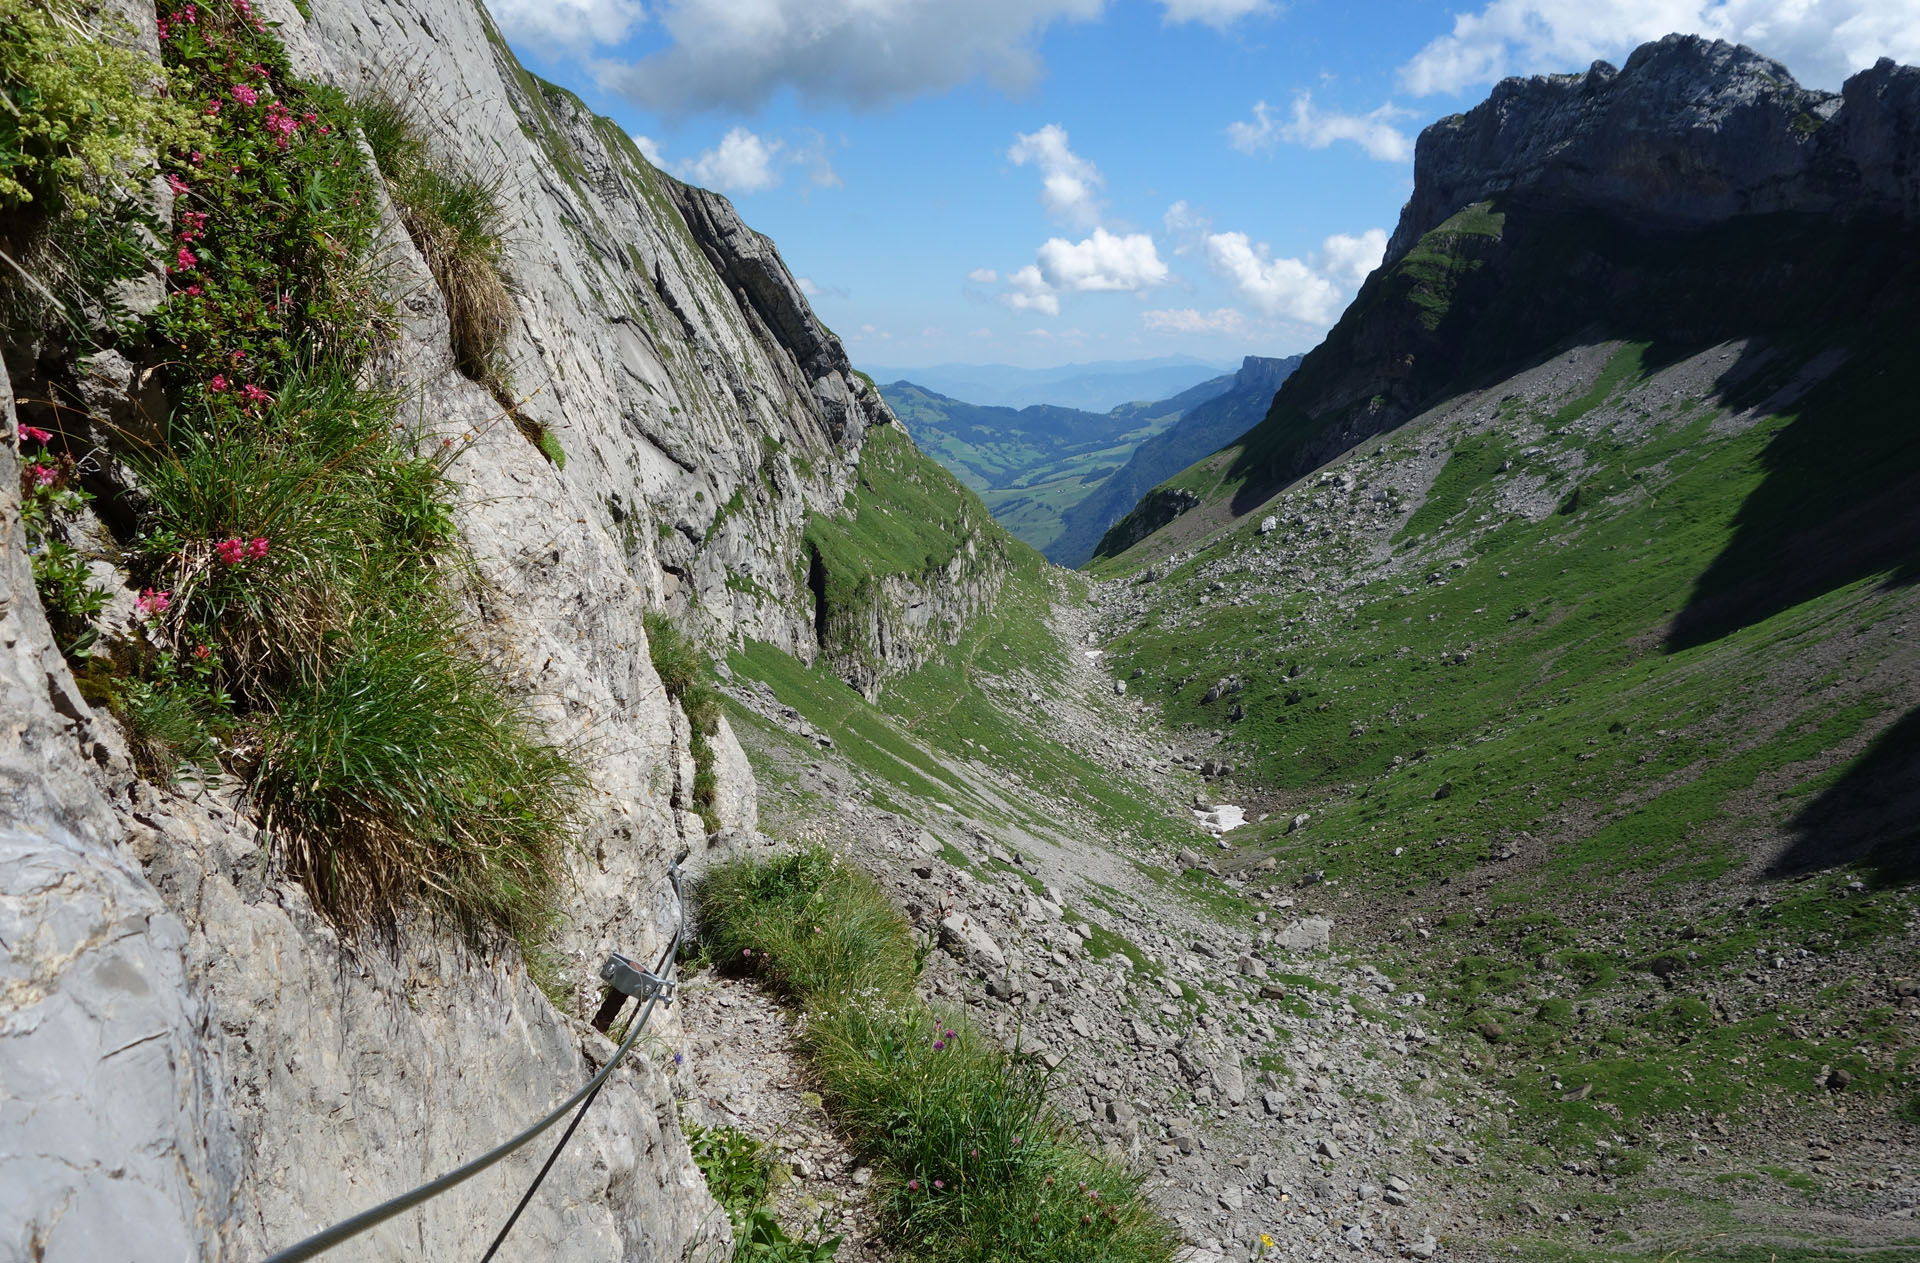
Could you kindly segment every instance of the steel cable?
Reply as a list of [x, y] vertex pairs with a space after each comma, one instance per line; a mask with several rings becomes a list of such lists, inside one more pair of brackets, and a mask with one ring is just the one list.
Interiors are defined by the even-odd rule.
[[[314, 1257], [454, 1187], [522, 1148], [578, 1106], [578, 1113], [484, 1258], [491, 1259], [575, 1131], [588, 1105], [638, 1039], [659, 996], [657, 992], [647, 1000], [615, 1054], [586, 1085], [530, 1127], [481, 1156], [429, 1182], [349, 1218], [267, 1257], [263, 1263], [297, 1263]], [[669, 872], [679, 910], [678, 927], [655, 972], [664, 979], [675, 966], [686, 928], [686, 905], [677, 863]]]

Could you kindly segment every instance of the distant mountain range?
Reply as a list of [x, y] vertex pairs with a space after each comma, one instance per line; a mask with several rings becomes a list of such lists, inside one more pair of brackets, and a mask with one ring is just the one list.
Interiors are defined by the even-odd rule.
[[1232, 372], [1235, 364], [1183, 356], [1171, 356], [1140, 360], [1091, 362], [1031, 370], [1005, 365], [945, 364], [919, 367], [859, 366], [878, 382], [908, 380], [934, 393], [978, 405], [1018, 409], [1045, 404], [1103, 415], [1123, 403], [1165, 400], [1204, 381]]
[[[1060, 565], [1084, 564], [1107, 529], [1130, 510], [1144, 490], [1232, 441], [1263, 418], [1276, 390], [1300, 360], [1247, 357], [1237, 373], [1214, 376], [1154, 402], [1124, 402], [1103, 412], [1046, 404], [1017, 408], [969, 403], [908, 379], [882, 384], [881, 392], [921, 448], [973, 488], [1004, 527]], [[1123, 367], [1140, 371], [1108, 374], [1108, 380], [1139, 379], [1180, 367], [1162, 364], [1142, 371], [1137, 364]], [[1072, 366], [1090, 371], [1103, 366]]]

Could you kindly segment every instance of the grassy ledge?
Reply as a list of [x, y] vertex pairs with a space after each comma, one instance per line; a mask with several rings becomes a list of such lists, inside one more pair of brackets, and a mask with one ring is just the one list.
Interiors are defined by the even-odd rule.
[[703, 946], [723, 966], [753, 974], [804, 1011], [803, 1041], [825, 1097], [861, 1159], [873, 1165], [878, 1177], [877, 1205], [887, 1234], [913, 1257], [939, 1263], [1100, 1260], [1104, 1263], [1166, 1263], [1176, 1246], [1174, 1234], [1141, 1194], [1140, 1178], [1078, 1145], [1045, 1101], [1045, 1070], [976, 1034], [963, 1015], [930, 1007], [915, 994], [916, 956], [908, 924], [868, 877], [822, 847], [766, 859], [741, 859], [721, 866], [701, 882], [697, 895]]

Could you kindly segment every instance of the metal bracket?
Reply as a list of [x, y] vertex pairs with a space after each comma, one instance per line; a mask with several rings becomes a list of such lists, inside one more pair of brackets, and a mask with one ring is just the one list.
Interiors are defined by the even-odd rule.
[[657, 996], [663, 1004], [671, 1004], [677, 984], [672, 980], [654, 974], [620, 954], [612, 953], [600, 971], [601, 979], [618, 992], [644, 1001]]

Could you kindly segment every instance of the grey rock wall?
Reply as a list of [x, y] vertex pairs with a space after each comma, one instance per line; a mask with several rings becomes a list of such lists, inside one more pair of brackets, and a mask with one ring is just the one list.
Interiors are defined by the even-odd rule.
[[238, 1173], [236, 1152], [222, 1119], [220, 1074], [206, 1046], [210, 1012], [189, 977], [186, 929], [118, 846], [116, 817], [93, 775], [114, 760], [113, 734], [96, 726], [52, 640], [36, 594], [21, 528], [12, 385], [0, 371], [0, 640], [0, 1260], [197, 1259], [218, 1251], [224, 1210]]
[[809, 512], [837, 514], [868, 426], [892, 422], [879, 394], [853, 373], [840, 342], [818, 322], [771, 242], [745, 225], [725, 197], [685, 186], [649, 165], [628, 136], [567, 93], [522, 71], [482, 10], [468, 0], [332, 0], [303, 21], [288, 3], [273, 6], [304, 69], [356, 93], [383, 87], [402, 94], [441, 151], [498, 180], [509, 218], [510, 271], [519, 297], [507, 354], [521, 410], [558, 437], [569, 458], [562, 474], [535, 460], [526, 474], [564, 484], [574, 515], [613, 545], [614, 561], [648, 602], [669, 604], [711, 635], [767, 639], [810, 660], [815, 654], [810, 605], [793, 567]]

